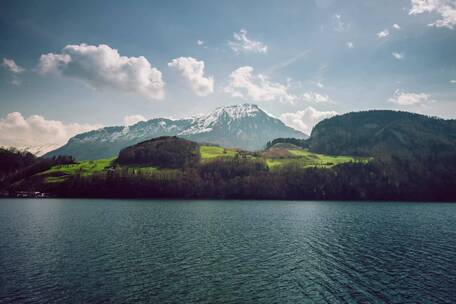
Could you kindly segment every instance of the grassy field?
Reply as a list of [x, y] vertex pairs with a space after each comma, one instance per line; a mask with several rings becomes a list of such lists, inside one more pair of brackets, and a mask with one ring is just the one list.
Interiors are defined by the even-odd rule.
[[[301, 149], [280, 149], [280, 150], [265, 152], [262, 157], [258, 156], [246, 155], [250, 159], [265, 159], [267, 166], [271, 169], [277, 169], [286, 165], [295, 165], [302, 168], [315, 167], [330, 167], [344, 163], [351, 162], [366, 162], [370, 159], [365, 158], [346, 156], [335, 156], [313, 153], [307, 150]], [[45, 177], [48, 183], [63, 182], [67, 177], [78, 174], [82, 176], [89, 176], [96, 173], [102, 173], [112, 166], [115, 159], [114, 158], [95, 160], [83, 161], [73, 164], [55, 166], [44, 172], [39, 174]], [[204, 145], [200, 146], [201, 161], [211, 161], [219, 158], [234, 157], [240, 153], [235, 149], [225, 148], [218, 146], [211, 146]], [[164, 169], [153, 167], [129, 166], [127, 169], [129, 173], [151, 175], [151, 174], [164, 173]]]
[[202, 145], [200, 148], [201, 159], [205, 160], [218, 158], [225, 157], [233, 157], [238, 153], [236, 149], [222, 148], [224, 147], [216, 146], [207, 146]]
[[110, 159], [91, 160], [85, 161], [81, 161], [75, 164], [61, 165], [55, 166], [41, 174], [52, 174], [56, 173], [69, 175], [73, 175], [78, 173], [83, 176], [88, 176], [94, 173], [103, 171], [111, 165], [115, 158], [108, 158]]
[[[113, 157], [114, 158], [96, 160], [82, 161], [74, 164], [54, 166], [50, 169], [39, 174], [45, 177], [47, 183], [52, 183], [61, 182], [70, 176], [78, 174], [81, 176], [90, 176], [93, 174], [106, 172], [106, 170], [112, 166], [114, 161], [117, 158]], [[153, 174], [159, 171], [159, 168], [149, 166], [145, 167], [135, 166], [128, 166], [127, 169], [129, 173], [138, 174], [142, 174], [146, 175]], [[122, 169], [122, 167], [117, 167], [117, 169]]]
[[39, 174], [43, 175], [48, 183], [59, 182], [63, 181], [69, 176], [79, 174], [82, 176], [89, 176], [95, 173], [99, 173], [104, 171], [111, 166], [115, 158], [95, 160], [81, 161], [77, 163], [73, 164], [63, 165], [54, 166], [50, 169]]
[[[276, 169], [286, 165], [293, 164], [303, 168], [312, 167], [331, 167], [342, 163], [363, 161], [364, 162], [368, 161], [368, 158], [363, 158], [347, 156], [335, 156], [313, 153], [304, 149], [281, 149], [283, 153], [277, 153], [278, 151], [274, 154], [285, 155], [282, 157], [269, 157], [267, 152], [263, 156], [263, 158], [270, 169]], [[200, 146], [201, 159], [208, 161], [224, 157], [233, 157], [239, 152], [235, 149], [228, 149], [218, 146]], [[253, 159], [257, 158], [249, 155], [248, 158]]]
[[266, 161], [267, 164], [270, 169], [276, 169], [282, 166], [287, 165], [295, 165], [303, 168], [312, 167], [330, 167], [341, 164], [351, 162], [366, 162], [370, 159], [364, 158], [348, 156], [334, 156], [314, 153], [307, 150], [301, 149], [289, 149], [288, 151], [291, 155], [291, 157], [283, 158], [267, 158]]

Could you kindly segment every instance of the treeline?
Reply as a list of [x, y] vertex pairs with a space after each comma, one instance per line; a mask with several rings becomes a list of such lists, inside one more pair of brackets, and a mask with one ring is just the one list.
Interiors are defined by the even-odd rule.
[[447, 165], [432, 166], [412, 164], [396, 158], [387, 163], [372, 161], [367, 164], [357, 163], [348, 163], [329, 168], [312, 168], [304, 169], [294, 166], [285, 166], [278, 170], [270, 171], [262, 161], [238, 158], [219, 160], [177, 170], [165, 170], [152, 174], [139, 173], [123, 169], [112, 170], [106, 174], [95, 174], [89, 177], [75, 176], [62, 183], [54, 184], [42, 184], [40, 190], [54, 193], [61, 197], [116, 198], [177, 198], [220, 199], [273, 199], [296, 200], [402, 200], [425, 201], [456, 201], [456, 159], [451, 156]]
[[[11, 187], [12, 184], [18, 181], [32, 177], [36, 174], [47, 170], [56, 165], [71, 164], [75, 162], [74, 158], [71, 156], [58, 156], [50, 158], [36, 158], [35, 156], [29, 161], [26, 155], [27, 159], [21, 161], [21, 166], [17, 167], [17, 169], [6, 174], [0, 177], [0, 190], [2, 190]], [[37, 181], [39, 185], [43, 182], [38, 175], [35, 179], [27, 181], [29, 183], [28, 187], [34, 187], [32, 182]], [[26, 185], [21, 185], [22, 188]], [[22, 152], [16, 152], [19, 153], [24, 153]], [[0, 155], [0, 160], [2, 159]]]
[[277, 138], [275, 139], [267, 142], [265, 150], [266, 149], [268, 149], [273, 146], [280, 143], [286, 143], [294, 145], [298, 147], [304, 148], [308, 148], [308, 142], [306, 139], [290, 138]]

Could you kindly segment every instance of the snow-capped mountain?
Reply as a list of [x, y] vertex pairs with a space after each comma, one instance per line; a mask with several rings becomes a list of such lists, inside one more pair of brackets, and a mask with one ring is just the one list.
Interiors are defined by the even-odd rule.
[[174, 120], [159, 118], [144, 121], [128, 127], [122, 126], [108, 127], [76, 135], [69, 140], [67, 144], [45, 155], [46, 157], [57, 155], [72, 155], [77, 159], [96, 159], [114, 156], [123, 148], [158, 136], [177, 136], [200, 142], [217, 144], [227, 147], [236, 147], [248, 150], [258, 150], [263, 148], [268, 141], [280, 137], [308, 138], [306, 134], [286, 126], [282, 121], [269, 115], [254, 104], [244, 104], [218, 108], [207, 115], [201, 115], [186, 119]]

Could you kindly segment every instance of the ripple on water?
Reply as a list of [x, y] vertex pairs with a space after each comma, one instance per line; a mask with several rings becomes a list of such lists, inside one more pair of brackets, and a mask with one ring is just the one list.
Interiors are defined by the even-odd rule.
[[126, 303], [146, 302], [153, 303], [424, 303], [451, 303], [456, 297], [456, 205], [451, 204], [397, 203], [213, 201], [31, 200], [1, 200], [0, 209], [0, 303], [66, 303], [73, 302]]

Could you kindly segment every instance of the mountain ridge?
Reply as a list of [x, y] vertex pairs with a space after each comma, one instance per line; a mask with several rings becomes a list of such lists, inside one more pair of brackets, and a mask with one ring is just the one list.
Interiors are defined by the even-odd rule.
[[122, 148], [153, 138], [163, 136], [177, 136], [198, 142], [203, 142], [221, 145], [227, 147], [234, 147], [249, 150], [258, 150], [263, 148], [269, 140], [279, 137], [290, 137], [307, 138], [307, 135], [286, 125], [278, 119], [268, 114], [255, 104], [244, 103], [244, 104], [219, 107], [207, 114], [174, 120], [166, 118], [154, 118], [147, 121], [142, 121], [130, 126], [114, 126], [106, 127], [79, 134], [73, 137], [63, 146], [44, 155], [44, 157], [50, 157], [58, 155], [71, 155], [80, 160], [110, 157], [117, 154]]

